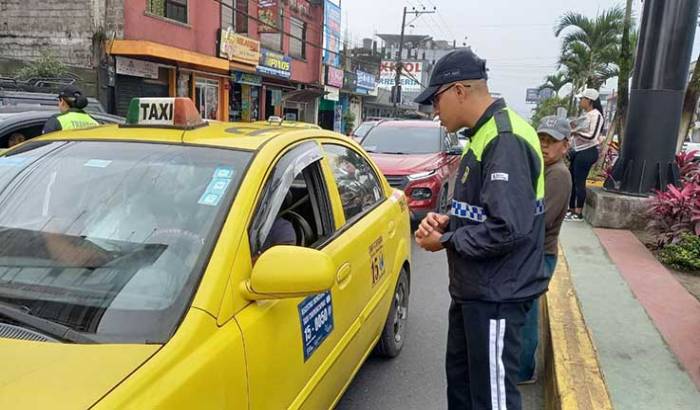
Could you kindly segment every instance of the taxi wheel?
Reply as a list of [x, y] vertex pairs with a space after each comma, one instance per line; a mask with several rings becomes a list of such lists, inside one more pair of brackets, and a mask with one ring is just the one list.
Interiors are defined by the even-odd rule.
[[402, 268], [395, 290], [392, 300], [392, 304], [383, 330], [377, 348], [377, 353], [382, 356], [389, 358], [397, 357], [402, 349], [405, 341], [407, 330], [407, 320], [409, 297], [409, 284], [407, 274]]

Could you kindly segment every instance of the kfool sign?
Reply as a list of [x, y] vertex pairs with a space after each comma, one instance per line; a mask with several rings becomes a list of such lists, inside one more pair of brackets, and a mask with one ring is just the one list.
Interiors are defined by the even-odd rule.
[[[402, 62], [402, 74], [400, 80], [403, 91], [420, 91], [422, 88], [420, 83], [423, 72], [423, 63], [419, 61], [412, 62]], [[390, 61], [382, 61], [380, 69], [380, 78], [378, 87], [384, 89], [390, 89], [395, 85], [396, 67], [396, 62]]]

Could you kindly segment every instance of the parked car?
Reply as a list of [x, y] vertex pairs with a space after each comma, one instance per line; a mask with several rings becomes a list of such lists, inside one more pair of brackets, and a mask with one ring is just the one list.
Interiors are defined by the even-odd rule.
[[[18, 105], [24, 106], [28, 105], [43, 106], [49, 106], [56, 107], [58, 101], [57, 94], [38, 92], [14, 91], [0, 90], [0, 107]], [[89, 113], [107, 113], [99, 101], [99, 100], [90, 97], [88, 100], [88, 106], [84, 109]]]
[[359, 146], [342, 134], [294, 124], [202, 122], [191, 99], [137, 99], [127, 116], [128, 127], [110, 125], [47, 134], [0, 154], [0, 362], [2, 366], [0, 409], [60, 408], [85, 409], [332, 409], [372, 350], [387, 358], [398, 356], [406, 342], [411, 264], [411, 233], [405, 196], [388, 185], [373, 162]]
[[437, 122], [426, 120], [404, 120], [402, 121], [385, 121], [372, 128], [362, 141], [362, 145], [379, 166], [391, 186], [405, 191], [413, 221], [420, 220], [428, 211], [449, 212], [462, 149], [456, 133], [449, 133]]
[[371, 129], [381, 122], [381, 120], [375, 120], [373, 121], [365, 121], [359, 124], [351, 133], [351, 137], [360, 144], [362, 140]]
[[700, 132], [691, 132], [686, 140], [683, 145], [682, 149], [684, 152], [697, 151], [695, 154], [695, 161], [700, 161]]
[[[57, 107], [25, 105], [15, 105], [11, 106], [0, 106], [0, 149], [8, 147], [15, 144], [10, 144], [11, 139], [25, 141], [41, 135], [43, 127], [49, 117], [59, 112]], [[92, 117], [101, 124], [124, 123], [124, 118], [104, 113], [91, 113]]]

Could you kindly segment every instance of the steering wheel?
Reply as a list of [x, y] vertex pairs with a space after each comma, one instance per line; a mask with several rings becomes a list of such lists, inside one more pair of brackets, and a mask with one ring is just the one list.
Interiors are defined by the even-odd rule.
[[286, 210], [279, 215], [290, 221], [294, 227], [295, 231], [297, 235], [297, 245], [304, 247], [310, 245], [312, 242], [313, 231], [309, 223], [299, 214], [290, 210]]

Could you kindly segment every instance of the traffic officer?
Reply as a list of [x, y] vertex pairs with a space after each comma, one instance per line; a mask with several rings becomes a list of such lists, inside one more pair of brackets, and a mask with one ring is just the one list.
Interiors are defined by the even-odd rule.
[[414, 100], [420, 104], [432, 104], [434, 112], [450, 133], [468, 127], [470, 143], [462, 155], [450, 215], [430, 213], [424, 218], [416, 232], [416, 241], [423, 248], [433, 252], [446, 249], [449, 269], [449, 289], [451, 297], [446, 361], [448, 409], [521, 409], [521, 398], [516, 386], [518, 375], [521, 344], [521, 329], [533, 300], [546, 291], [550, 276], [544, 271], [544, 168], [538, 135], [525, 120], [507, 107], [503, 99], [493, 99], [488, 90], [486, 63], [469, 49], [458, 49], [447, 54], [435, 64], [428, 88]]
[[62, 130], [85, 128], [99, 125], [99, 123], [83, 110], [88, 105], [88, 101], [80, 89], [72, 85], [68, 85], [59, 92], [58, 99], [58, 105], [60, 113], [50, 117], [45, 124], [42, 133], [45, 134], [51, 132]]

